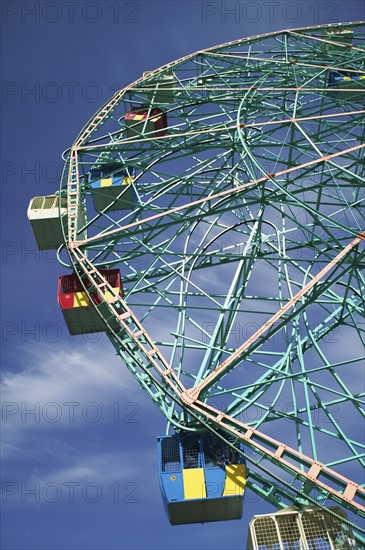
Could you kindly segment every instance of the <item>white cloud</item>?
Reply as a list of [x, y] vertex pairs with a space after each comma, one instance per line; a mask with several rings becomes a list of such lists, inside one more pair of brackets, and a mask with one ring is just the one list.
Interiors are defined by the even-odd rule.
[[[75, 426], [79, 420], [89, 424], [106, 417], [106, 412], [112, 421], [115, 415], [121, 413], [117, 409], [118, 404], [122, 399], [124, 404], [141, 394], [138, 385], [119, 357], [115, 356], [111, 345], [101, 341], [94, 344], [81, 345], [76, 349], [65, 349], [53, 343], [27, 347], [26, 364], [20, 372], [5, 372], [1, 385], [2, 403], [2, 455], [11, 455], [26, 446], [35, 430], [54, 430], [55, 424], [60, 422], [71, 427]], [[24, 363], [24, 347], [19, 350], [21, 359]], [[133, 416], [133, 410], [129, 409], [122, 412]]]
[[[30, 482], [34, 483], [37, 482], [42, 485], [51, 482], [60, 484], [71, 482], [87, 483], [96, 481], [100, 484], [107, 484], [117, 480], [121, 482], [131, 479], [141, 478], [144, 472], [144, 464], [138, 458], [137, 454], [141, 453], [139, 449], [130, 448], [126, 451], [112, 452], [102, 452], [98, 454], [87, 455], [86, 453], [80, 454], [75, 456], [67, 455], [67, 466], [56, 468], [45, 473], [36, 471], [32, 473]], [[152, 457], [147, 456], [150, 463]], [[143, 455], [146, 460], [145, 449]]]

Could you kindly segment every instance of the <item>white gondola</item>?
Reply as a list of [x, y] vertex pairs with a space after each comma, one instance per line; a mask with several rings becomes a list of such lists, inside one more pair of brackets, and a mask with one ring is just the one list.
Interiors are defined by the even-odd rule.
[[174, 103], [176, 96], [176, 79], [176, 75], [172, 72], [161, 75], [153, 76], [153, 72], [144, 72], [143, 77], [147, 79], [143, 86], [149, 89], [145, 92], [148, 103], [159, 104], [167, 104]]
[[304, 549], [340, 549], [356, 550], [358, 547], [351, 529], [346, 525], [347, 515], [341, 508], [333, 508], [325, 509], [305, 507], [299, 511], [291, 507], [276, 513], [254, 516], [249, 525], [248, 539], [245, 548], [249, 550]]
[[345, 27], [340, 26], [338, 27], [331, 27], [323, 30], [323, 37], [326, 41], [324, 44], [324, 50], [331, 54], [336, 53], [343, 54], [346, 50], [345, 46], [351, 46], [353, 38], [353, 33], [350, 29]]
[[[30, 221], [34, 236], [39, 250], [50, 250], [59, 248], [64, 242], [62, 227], [67, 228], [67, 200], [65, 196], [60, 200], [60, 195], [54, 194], [47, 196], [39, 196], [31, 199], [27, 211], [27, 216]], [[83, 212], [80, 209], [79, 220], [80, 225], [84, 225], [85, 219]], [[80, 240], [86, 238], [86, 231], [82, 231], [79, 236]]]
[[59, 202], [60, 196], [55, 194], [48, 196], [41, 196], [32, 198], [29, 204], [27, 214], [30, 221], [31, 225], [37, 245], [40, 250], [51, 249], [56, 249], [64, 242], [61, 219], [66, 226], [67, 215], [66, 198], [61, 199], [61, 207]]

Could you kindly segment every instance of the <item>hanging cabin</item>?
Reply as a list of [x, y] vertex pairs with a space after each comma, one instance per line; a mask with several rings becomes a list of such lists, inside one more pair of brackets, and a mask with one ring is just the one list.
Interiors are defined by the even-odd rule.
[[209, 432], [199, 434], [181, 433], [170, 436], [163, 436], [158, 438], [158, 465], [160, 486], [165, 509], [171, 525], [222, 521], [242, 518], [243, 500], [246, 482], [246, 466], [243, 457], [229, 446], [225, 446], [219, 438]]
[[166, 134], [167, 126], [167, 116], [165, 112], [158, 108], [151, 108], [145, 105], [143, 105], [136, 107], [132, 107], [125, 115], [125, 121], [127, 128], [127, 136], [131, 138], [147, 137], [160, 137]]
[[328, 87], [332, 90], [337, 100], [359, 101], [363, 100], [365, 93], [365, 74], [361, 74], [353, 71], [345, 70], [330, 70], [328, 76]]
[[176, 86], [176, 75], [172, 72], [166, 73], [162, 75], [158, 75], [154, 76], [152, 71], [143, 72], [143, 78], [146, 79], [143, 83], [143, 87], [148, 89], [145, 91], [147, 103], [152, 104], [169, 104], [174, 103], [176, 93], [174, 89]]
[[333, 550], [338, 549], [357, 550], [358, 546], [352, 531], [348, 524], [347, 512], [338, 507], [320, 508], [305, 506], [299, 510], [291, 506], [275, 513], [254, 516], [250, 522], [247, 542], [245, 548], [249, 550], [305, 550]]
[[327, 41], [323, 43], [323, 48], [326, 53], [333, 54], [346, 54], [347, 50], [344, 46], [350, 47], [352, 44], [353, 36], [353, 32], [351, 29], [341, 26], [336, 27], [331, 27], [324, 29], [322, 36]]
[[[348, 66], [340, 69], [329, 69], [327, 83], [328, 87], [331, 91], [331, 95], [339, 101], [360, 101], [364, 99], [365, 85], [365, 74], [357, 73], [354, 66], [352, 71]], [[343, 67], [344, 63], [348, 57], [348, 52], [352, 45], [353, 39], [353, 31], [343, 26], [325, 28], [323, 32], [323, 37], [326, 41], [323, 46], [325, 54], [336, 55], [336, 61], [335, 66]], [[332, 59], [328, 65], [334, 65]]]
[[[59, 193], [47, 196], [41, 196], [32, 198], [28, 206], [27, 215], [30, 222], [36, 243], [39, 250], [49, 250], [58, 249], [64, 243], [64, 239], [62, 227], [63, 227], [67, 236], [67, 199], [64, 195], [61, 199]], [[81, 226], [85, 224], [85, 217], [83, 212], [80, 208], [79, 219], [79, 223]], [[86, 230], [82, 230], [78, 235], [78, 239], [82, 240], [86, 238]]]
[[[66, 324], [71, 335], [76, 335], [100, 332], [103, 332], [107, 330], [106, 324], [97, 312], [95, 306], [101, 305], [102, 301], [97, 292], [86, 292], [78, 276], [74, 273], [69, 275], [63, 275], [59, 277], [58, 288], [58, 301], [65, 320]], [[99, 271], [112, 288], [115, 295], [123, 296], [123, 291], [120, 273], [119, 269], [104, 269]], [[92, 288], [89, 279], [85, 279], [85, 288]], [[110, 298], [114, 295], [109, 291], [105, 291], [105, 298]], [[118, 328], [118, 325], [114, 323], [111, 328]]]
[[41, 196], [32, 198], [28, 206], [27, 215], [30, 222], [36, 243], [39, 250], [50, 250], [59, 248], [64, 241], [62, 227], [62, 223], [66, 228], [67, 218], [67, 206], [66, 197], [62, 197], [60, 205], [60, 196], [56, 194], [48, 196]]
[[95, 208], [98, 212], [108, 209], [107, 212], [123, 210], [133, 209], [136, 202], [136, 195], [133, 186], [134, 177], [132, 170], [121, 169], [119, 165], [104, 165], [91, 170], [89, 176], [90, 186]]

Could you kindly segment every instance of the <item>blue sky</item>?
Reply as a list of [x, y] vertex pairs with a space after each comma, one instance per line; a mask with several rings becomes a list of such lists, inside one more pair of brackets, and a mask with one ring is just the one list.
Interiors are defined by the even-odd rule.
[[72, 143], [84, 124], [117, 89], [140, 77], [144, 73], [197, 50], [243, 37], [286, 28], [365, 19], [363, 1], [269, 1], [265, 2], [135, 1], [72, 2], [64, 1], [5, 1], [1, 3], [2, 41], [2, 179], [1, 184], [2, 308], [2, 548], [12, 550], [43, 549], [72, 549], [245, 548], [248, 521], [254, 514], [267, 512], [271, 508], [252, 494], [247, 494], [243, 521], [171, 528], [164, 514], [157, 479], [156, 439], [165, 431], [165, 421], [115, 355], [112, 347], [104, 336], [69, 337], [56, 301], [57, 279], [64, 269], [56, 263], [54, 252], [37, 252], [25, 211], [32, 196], [53, 193], [58, 187], [62, 164], [61, 155]]

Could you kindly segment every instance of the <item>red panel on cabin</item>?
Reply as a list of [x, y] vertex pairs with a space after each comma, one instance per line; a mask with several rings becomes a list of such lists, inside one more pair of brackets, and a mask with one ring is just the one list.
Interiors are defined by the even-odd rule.
[[70, 309], [74, 307], [74, 298], [75, 294], [74, 293], [70, 293], [68, 294], [59, 294], [58, 297], [58, 301], [61, 308], [62, 309]]
[[[76, 292], [84, 292], [84, 288], [75, 273], [68, 275], [59, 276], [58, 289], [58, 301], [61, 309], [70, 309], [74, 307], [74, 296]], [[104, 269], [99, 272], [105, 278], [112, 288], [120, 288], [120, 294], [123, 298], [124, 293], [122, 287], [120, 273], [119, 269]], [[91, 298], [95, 304], [102, 302], [96, 292], [91, 292]], [[85, 282], [86, 288], [90, 288], [91, 284], [88, 278]]]
[[158, 108], [154, 108], [150, 110], [148, 107], [140, 106], [138, 107], [132, 107], [129, 112], [125, 114], [125, 119], [127, 123], [129, 122], [136, 123], [145, 121], [148, 118], [149, 121], [154, 124], [154, 131], [162, 130], [154, 135], [157, 137], [163, 136], [166, 132], [167, 126], [167, 116], [165, 112]]

